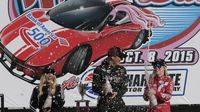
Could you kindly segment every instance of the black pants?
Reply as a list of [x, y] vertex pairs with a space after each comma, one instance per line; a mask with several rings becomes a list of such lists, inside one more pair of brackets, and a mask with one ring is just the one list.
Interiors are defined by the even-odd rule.
[[97, 107], [97, 111], [100, 112], [125, 112], [125, 104], [122, 98], [120, 97], [116, 97], [110, 100], [110, 99], [103, 96], [101, 96], [98, 102]]

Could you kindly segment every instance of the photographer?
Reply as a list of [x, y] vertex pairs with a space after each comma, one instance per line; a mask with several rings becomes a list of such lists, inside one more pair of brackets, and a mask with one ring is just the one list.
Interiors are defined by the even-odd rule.
[[94, 74], [92, 86], [93, 91], [99, 94], [99, 100], [97, 105], [98, 111], [99, 112], [125, 112], [125, 104], [122, 98], [122, 96], [126, 93], [127, 89], [128, 78], [127, 78], [126, 74], [126, 70], [122, 65], [121, 67], [120, 62], [123, 58], [127, 57], [126, 56], [119, 47], [114, 47], [108, 50], [108, 57], [103, 61], [101, 65], [96, 67], [94, 71]]
[[64, 98], [64, 88], [56, 83], [56, 77], [54, 75], [54, 70], [48, 69], [46, 69], [45, 72], [41, 77], [39, 86], [36, 86], [33, 90], [30, 101], [30, 108], [35, 112], [56, 112], [63, 107], [64, 103], [65, 103]]

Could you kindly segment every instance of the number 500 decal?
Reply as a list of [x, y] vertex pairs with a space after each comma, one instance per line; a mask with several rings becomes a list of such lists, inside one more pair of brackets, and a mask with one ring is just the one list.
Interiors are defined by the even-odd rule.
[[48, 45], [51, 41], [51, 39], [46, 37], [44, 33], [43, 33], [37, 28], [35, 28], [27, 32], [29, 36], [39, 44], [39, 45], [44, 46]]

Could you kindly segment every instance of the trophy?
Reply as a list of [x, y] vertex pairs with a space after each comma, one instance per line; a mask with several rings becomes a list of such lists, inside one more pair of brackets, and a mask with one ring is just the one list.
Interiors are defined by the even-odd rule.
[[83, 101], [84, 100], [84, 96], [86, 91], [86, 88], [88, 84], [89, 83], [85, 84], [84, 84], [80, 82], [78, 86], [78, 89], [81, 96], [81, 100]]

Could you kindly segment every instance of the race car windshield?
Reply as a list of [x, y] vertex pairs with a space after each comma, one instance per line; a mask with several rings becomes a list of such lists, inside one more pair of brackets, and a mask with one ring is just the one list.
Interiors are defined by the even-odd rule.
[[49, 15], [51, 20], [58, 24], [67, 28], [69, 28], [79, 30], [91, 31], [95, 31], [99, 30], [103, 26], [106, 19], [112, 9], [112, 7], [101, 0], [69, 0], [67, 1], [62, 3], [58, 6], [51, 10], [47, 13]]

